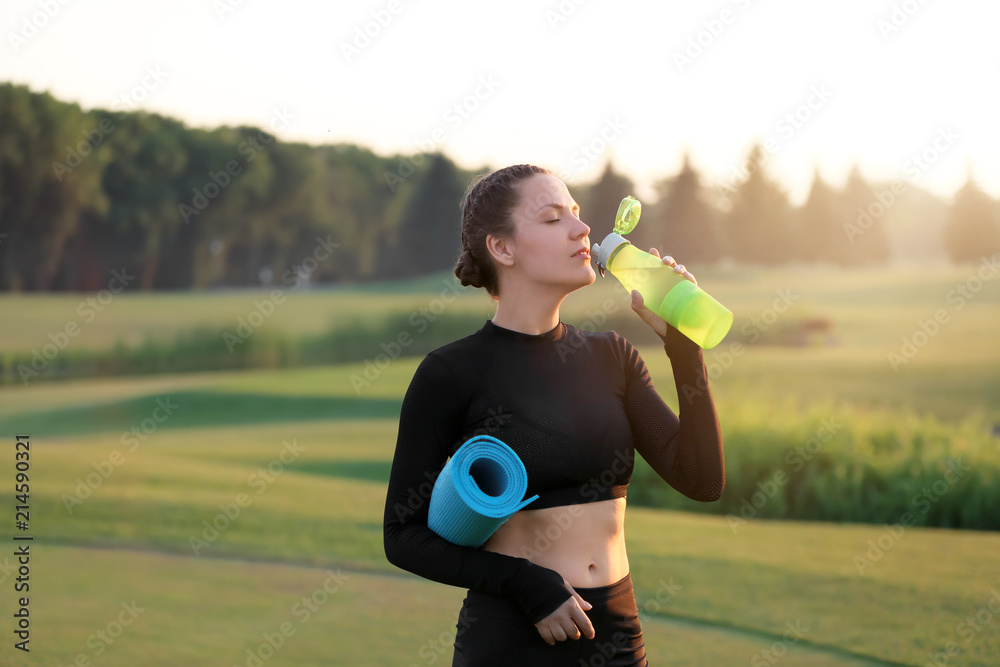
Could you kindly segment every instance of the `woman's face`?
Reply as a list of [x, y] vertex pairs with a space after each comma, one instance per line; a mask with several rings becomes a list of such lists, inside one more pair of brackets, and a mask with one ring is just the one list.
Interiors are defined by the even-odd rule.
[[513, 263], [512, 268], [530, 281], [562, 287], [568, 292], [593, 283], [596, 277], [590, 261], [589, 227], [580, 219], [580, 208], [561, 179], [549, 174], [535, 174], [519, 183], [520, 200], [512, 214], [515, 227], [514, 237], [506, 241]]

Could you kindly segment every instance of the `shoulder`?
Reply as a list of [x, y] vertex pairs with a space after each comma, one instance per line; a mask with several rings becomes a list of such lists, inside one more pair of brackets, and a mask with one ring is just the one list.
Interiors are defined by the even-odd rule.
[[585, 349], [593, 354], [614, 357], [624, 368], [634, 362], [638, 354], [637, 350], [626, 337], [613, 330], [599, 331], [588, 328], [580, 328], [566, 323], [566, 336], [562, 342], [569, 347], [575, 349]]
[[415, 378], [456, 381], [466, 373], [482, 364], [483, 352], [486, 347], [481, 331], [478, 331], [440, 346], [426, 353], [419, 363], [415, 373]]
[[478, 355], [488, 346], [481, 329], [463, 337], [447, 343], [436, 348], [427, 353], [425, 359], [429, 358], [438, 361], [456, 363], [463, 362]]

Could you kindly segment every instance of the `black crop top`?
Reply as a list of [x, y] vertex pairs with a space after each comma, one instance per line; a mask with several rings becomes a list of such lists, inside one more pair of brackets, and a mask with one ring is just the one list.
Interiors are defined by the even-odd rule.
[[533, 336], [501, 327], [488, 320], [478, 332], [432, 351], [420, 362], [403, 400], [384, 514], [384, 549], [390, 563], [431, 580], [514, 598], [533, 622], [543, 619], [570, 596], [562, 576], [529, 560], [449, 543], [427, 527], [429, 498], [437, 475], [457, 448], [474, 435], [489, 434], [510, 446], [524, 462], [528, 477], [527, 496], [541, 496], [521, 511], [624, 497], [632, 474], [635, 450], [673, 487], [693, 500], [712, 501], [720, 497], [725, 479], [722, 440], [700, 348], [669, 325], [664, 346], [672, 365], [680, 406], [679, 417], [661, 399], [637, 350], [616, 332], [587, 332], [561, 322], [549, 332]]

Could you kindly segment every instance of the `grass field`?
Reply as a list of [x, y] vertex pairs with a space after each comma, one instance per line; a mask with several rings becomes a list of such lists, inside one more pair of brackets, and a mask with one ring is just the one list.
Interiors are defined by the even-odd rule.
[[[981, 267], [971, 265], [858, 270], [845, 272], [810, 267], [796, 270], [707, 269], [697, 272], [701, 285], [736, 313], [731, 336], [705, 356], [713, 375], [713, 388], [773, 396], [794, 395], [808, 401], [816, 399], [849, 400], [853, 405], [911, 409], [954, 420], [979, 410], [987, 420], [1000, 424], [1000, 344], [1000, 279], [978, 277]], [[138, 346], [143, 340], [165, 341], [199, 326], [235, 332], [240, 318], [246, 319], [270, 292], [263, 290], [219, 292], [116, 295], [104, 307], [82, 295], [0, 296], [0, 353], [40, 351], [72, 322], [78, 331], [68, 342], [69, 351], [112, 349], [116, 342]], [[443, 274], [419, 280], [303, 292], [287, 289], [262, 328], [297, 335], [313, 334], [350, 325], [359, 319], [378, 319], [394, 313], [413, 323], [369, 342], [371, 360], [402, 332], [417, 340], [431, 335], [437, 317], [461, 314], [479, 315], [485, 322], [494, 312], [484, 291], [457, 287], [453, 276]], [[628, 299], [611, 276], [569, 296], [561, 309], [565, 321], [601, 329], [607, 319], [643, 334], [643, 326], [629, 310]], [[830, 344], [817, 343], [806, 347], [742, 346], [740, 341], [766, 341], [781, 329], [807, 319], [827, 319], [831, 324]], [[668, 361], [653, 353], [646, 361], [665, 378], [669, 377]], [[228, 355], [227, 346], [219, 336], [218, 355]], [[927, 337], [921, 324], [935, 332]], [[348, 382], [349, 373], [336, 380]]]
[[[0, 431], [10, 444], [0, 461], [0, 478], [13, 536], [13, 435], [31, 433], [31, 654], [13, 649], [15, 558], [10, 547], [0, 559], [0, 614], [7, 619], [0, 655], [2, 665], [448, 665], [462, 590], [418, 579], [387, 564], [382, 553], [382, 511], [400, 398], [419, 359], [396, 359], [360, 394], [348, 380], [364, 363], [308, 368], [44, 383], [0, 388]], [[913, 527], [894, 535], [877, 525], [752, 520], [735, 534], [725, 518], [631, 507], [627, 515], [628, 553], [652, 665], [925, 665], [954, 642], [947, 665], [994, 665], [1000, 652], [1000, 593], [1000, 533]], [[996, 340], [1000, 281], [988, 282], [958, 310], [947, 295], [973, 273], [970, 268], [903, 274], [801, 272], [699, 275], [701, 282], [738, 313], [737, 327], [763, 315], [783, 287], [801, 296], [782, 317], [825, 317], [834, 321], [839, 345], [802, 348], [748, 347], [724, 365], [727, 342], [705, 357], [719, 368], [713, 384], [726, 430], [726, 415], [762, 413], [789, 395], [808, 404], [831, 400], [866, 409], [926, 412], [954, 422], [975, 413], [1000, 422], [1000, 350]], [[257, 293], [118, 297], [73, 343], [101, 346], [122, 336], [163, 335], [209, 320], [222, 323], [246, 313]], [[282, 326], [323, 329], [331, 318], [426, 307], [441, 289], [431, 280], [400, 290], [369, 289], [290, 295], [281, 312]], [[32, 349], [71, 318], [80, 297], [2, 297], [0, 301], [0, 349]], [[940, 308], [950, 317], [897, 374], [886, 357]], [[659, 387], [669, 388], [669, 364], [653, 347], [641, 348]], [[564, 309], [565, 318], [593, 319], [596, 307], [576, 293]], [[467, 294], [448, 307], [489, 310], [484, 298]], [[153, 420], [158, 400], [172, 412], [161, 421]], [[800, 631], [787, 641], [788, 623]], [[871, 561], [859, 573], [858, 557]]]

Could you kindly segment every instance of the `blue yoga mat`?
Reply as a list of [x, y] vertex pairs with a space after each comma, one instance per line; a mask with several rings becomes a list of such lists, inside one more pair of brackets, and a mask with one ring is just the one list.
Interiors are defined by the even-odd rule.
[[429, 506], [428, 526], [436, 533], [448, 541], [463, 546], [479, 547], [512, 515], [537, 499], [537, 495], [522, 501], [527, 488], [527, 474], [523, 464], [515, 452], [503, 442], [491, 436], [481, 435], [467, 440], [448, 461], [435, 482]]

